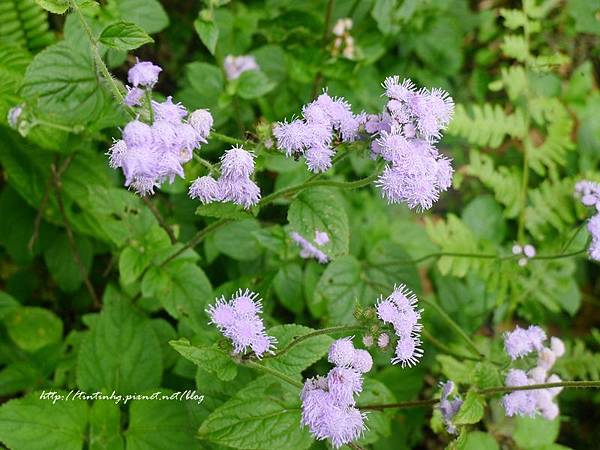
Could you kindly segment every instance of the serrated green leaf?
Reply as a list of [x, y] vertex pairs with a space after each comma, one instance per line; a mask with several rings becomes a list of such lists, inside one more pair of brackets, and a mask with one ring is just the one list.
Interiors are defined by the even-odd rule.
[[69, 4], [68, 0], [35, 0], [37, 4], [46, 10], [55, 14], [64, 14], [67, 10], [69, 8]]
[[[172, 401], [132, 401], [129, 413], [129, 424], [125, 434], [127, 450], [157, 450], [161, 449], [178, 450], [187, 450], [202, 449], [195, 435], [198, 424], [196, 417], [198, 406], [192, 401]], [[163, 391], [164, 396], [169, 392]]]
[[106, 46], [120, 50], [126, 51], [135, 49], [147, 43], [155, 42], [154, 40], [139, 27], [135, 23], [121, 21], [108, 25], [101, 33], [98, 40]]
[[213, 241], [216, 248], [222, 253], [234, 259], [242, 261], [247, 261], [255, 259], [260, 255], [261, 249], [256, 238], [254, 237], [254, 233], [261, 229], [258, 221], [254, 219], [246, 219], [229, 223], [219, 228], [213, 235]]
[[208, 21], [198, 18], [194, 23], [194, 27], [196, 31], [202, 42], [210, 52], [210, 53], [214, 55], [217, 42], [218, 41], [219, 31], [218, 27], [214, 21]]
[[36, 106], [39, 111], [55, 123], [83, 124], [95, 119], [103, 108], [105, 99], [91, 56], [65, 42], [61, 42], [47, 48], [36, 56], [28, 67], [26, 72], [21, 91], [22, 95]]
[[[58, 401], [53, 404], [51, 400], [40, 399], [40, 392], [35, 392], [22, 399], [11, 400], [0, 407], [0, 441], [13, 450], [46, 450], [50, 449], [73, 450], [81, 450], [86, 437], [85, 433], [88, 420], [88, 407], [86, 402], [82, 400]], [[67, 395], [63, 392], [57, 393], [61, 395]]]
[[174, 349], [185, 358], [197, 365], [202, 369], [206, 371], [214, 374], [223, 381], [231, 381], [237, 376], [237, 365], [232, 361], [230, 356], [224, 351], [215, 346], [209, 346], [193, 345], [185, 338], [180, 339], [168, 342]]
[[472, 431], [468, 433], [467, 432], [464, 443], [459, 447], [457, 447], [457, 450], [499, 450], [499, 445], [497, 441], [489, 434], [479, 431]]
[[56, 316], [53, 312], [43, 308], [35, 307], [16, 307], [6, 314], [4, 322], [10, 337], [15, 344], [22, 349], [29, 352], [33, 352], [50, 344], [60, 341], [62, 337], [63, 328], [63, 324], [60, 318]]
[[453, 420], [453, 424], [460, 425], [473, 424], [478, 422], [483, 418], [485, 403], [485, 399], [480, 395], [473, 391], [469, 391], [466, 396], [464, 402], [455, 416]]
[[120, 450], [124, 449], [124, 444], [120, 429], [121, 423], [120, 410], [118, 405], [111, 401], [105, 401], [102, 400], [93, 402], [90, 412], [89, 445], [90, 450]]
[[161, 350], [157, 339], [149, 320], [133, 308], [128, 299], [120, 295], [113, 286], [109, 286], [104, 295], [102, 311], [91, 329], [82, 342], [78, 357], [77, 372], [77, 384], [82, 390], [111, 392], [113, 390], [121, 394], [138, 393], [144, 390], [158, 387], [162, 373]]
[[284, 264], [277, 272], [273, 281], [273, 285], [280, 302], [289, 310], [297, 314], [300, 314], [304, 308], [304, 298], [302, 288], [302, 275], [303, 277], [301, 266], [295, 263], [288, 264]]
[[[52, 241], [44, 253], [44, 259], [52, 277], [64, 292], [71, 292], [75, 291], [82, 285], [83, 281], [80, 265], [75, 261], [70, 244], [66, 235], [61, 235]], [[87, 274], [91, 267], [93, 255], [93, 247], [91, 242], [88, 238], [78, 236], [76, 242], [76, 246], [80, 261]]]
[[313, 188], [302, 192], [291, 204], [288, 211], [288, 220], [292, 230], [298, 233], [311, 242], [314, 240], [316, 231], [326, 232], [331, 240], [320, 248], [331, 258], [348, 254], [349, 248], [349, 223], [347, 214], [341, 199], [334, 190], [322, 188]]
[[249, 100], [262, 97], [275, 88], [276, 83], [270, 80], [265, 73], [259, 70], [249, 70], [242, 73], [238, 79], [237, 93], [241, 98]]
[[[288, 351], [276, 358], [265, 358], [264, 365], [275, 369], [281, 372], [292, 375], [300, 373], [323, 357], [327, 352], [334, 339], [326, 335], [318, 335], [306, 339], [293, 347]], [[280, 351], [296, 338], [307, 334], [315, 330], [304, 326], [293, 324], [274, 326], [269, 329], [267, 334], [277, 339], [277, 350]]]
[[158, 0], [116, 0], [117, 8], [122, 18], [128, 21], [135, 23], [147, 33], [151, 34], [159, 32], [169, 25], [169, 18], [161, 4]]
[[517, 417], [515, 420], [515, 430], [512, 436], [516, 443], [520, 447], [527, 450], [533, 450], [543, 446], [552, 444], [558, 436], [560, 425], [560, 419], [548, 420], [541, 417], [532, 418], [528, 417]]
[[260, 449], [301, 450], [308, 448], [313, 441], [307, 429], [300, 426], [300, 412], [299, 389], [276, 379], [267, 376], [259, 378], [242, 389], [228, 401], [213, 411], [201, 425], [198, 432], [200, 439], [207, 440], [213, 443], [241, 449]]

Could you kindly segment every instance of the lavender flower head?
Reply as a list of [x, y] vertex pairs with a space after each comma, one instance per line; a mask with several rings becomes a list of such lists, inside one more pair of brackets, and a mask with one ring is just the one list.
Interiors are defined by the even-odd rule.
[[[329, 256], [317, 247], [325, 245], [329, 240], [327, 233], [316, 231], [315, 244], [314, 244], [295, 231], [290, 232], [290, 236], [295, 243], [301, 247], [300, 256], [305, 259], [315, 258], [320, 264], [326, 264], [329, 260]], [[323, 244], [319, 244], [319, 242], [326, 242]]]
[[541, 350], [543, 346], [543, 342], [546, 338], [546, 333], [539, 327], [533, 325], [526, 329], [521, 328], [517, 326], [512, 332], [505, 333], [504, 338], [504, 344], [505, 350], [512, 360], [522, 357], [532, 352]]
[[175, 124], [179, 124], [186, 117], [188, 113], [186, 108], [179, 103], [173, 103], [171, 95], [163, 102], [152, 101], [152, 106], [156, 120], [164, 121]]
[[189, 190], [189, 197], [198, 199], [203, 203], [209, 203], [217, 201], [222, 202], [232, 202], [248, 209], [257, 204], [260, 199], [260, 189], [250, 178], [254, 171], [254, 154], [245, 150], [240, 147], [234, 147], [225, 152], [221, 159], [221, 177], [217, 180], [209, 176], [200, 177], [193, 182]]
[[575, 186], [575, 193], [579, 196], [581, 201], [583, 205], [587, 206], [591, 206], [595, 207], [598, 212], [600, 212], [600, 184], [590, 181], [584, 180], [579, 182]]
[[319, 377], [306, 380], [300, 396], [302, 401], [302, 417], [301, 424], [308, 427], [310, 432], [315, 439], [320, 440], [328, 439], [336, 449], [361, 437], [366, 428], [365, 423], [366, 415], [355, 407], [356, 402], [355, 398], [362, 390], [362, 374], [368, 371], [372, 366], [372, 360], [368, 352], [354, 348], [351, 338], [343, 338], [334, 342], [330, 348], [328, 360], [337, 366], [328, 373], [327, 377]]
[[588, 253], [591, 258], [596, 261], [600, 261], [600, 213], [598, 213], [588, 220], [587, 228], [592, 237], [592, 241], [588, 250]]
[[[541, 327], [531, 326], [527, 329], [517, 328], [512, 332], [505, 335], [505, 347], [512, 359], [526, 355], [533, 351], [537, 351], [537, 365], [527, 372], [520, 369], [510, 369], [505, 380], [506, 387], [515, 387], [558, 382], [560, 378], [556, 375], [548, 375], [548, 371], [552, 368], [557, 358], [561, 357], [565, 351], [564, 343], [556, 337], [550, 338], [550, 347], [544, 347], [543, 343], [547, 338]], [[559, 415], [559, 409], [554, 399], [560, 392], [562, 388], [545, 388], [539, 389], [513, 391], [503, 396], [503, 404], [506, 413], [509, 417], [517, 415], [533, 417], [539, 415], [551, 421]]]
[[211, 114], [208, 110], [204, 109], [199, 109], [192, 112], [189, 117], [189, 123], [194, 129], [197, 132], [200, 139], [206, 140], [208, 137], [213, 124], [213, 118]]
[[423, 351], [420, 347], [421, 343], [420, 336], [422, 326], [419, 322], [423, 309], [417, 309], [417, 296], [403, 284], [394, 287], [394, 291], [386, 298], [381, 297], [378, 301], [376, 308], [377, 314], [380, 320], [393, 326], [396, 335], [398, 339], [396, 344], [395, 357], [391, 360], [392, 364], [400, 363], [403, 368], [407, 366], [410, 367], [416, 365], [423, 355]]
[[252, 70], [259, 70], [260, 68], [257, 63], [254, 57], [250, 55], [243, 55], [239, 56], [227, 55], [224, 60], [224, 69], [228, 80], [233, 80], [239, 78], [241, 74], [247, 71]]
[[159, 74], [163, 69], [147, 61], [140, 61], [136, 58], [136, 64], [128, 71], [128, 79], [129, 83], [136, 87], [140, 86], [150, 88], [154, 86], [158, 80]]
[[127, 90], [127, 94], [125, 96], [123, 101], [125, 105], [131, 107], [135, 106], [139, 106], [144, 95], [144, 90], [140, 89], [141, 88], [135, 87], [131, 88], [130, 86], [126, 86]]
[[452, 381], [448, 381], [441, 384], [442, 392], [439, 407], [443, 421], [449, 434], [456, 434], [457, 430], [455, 425], [453, 423], [453, 419], [460, 409], [464, 401], [457, 396], [450, 400], [450, 395], [455, 387], [454, 383]]
[[266, 353], [271, 353], [277, 339], [266, 334], [263, 322], [259, 315], [262, 311], [262, 305], [257, 293], [247, 290], [243, 291], [239, 289], [228, 302], [223, 296], [206, 310], [210, 318], [210, 323], [214, 324], [224, 336], [231, 340], [235, 354], [245, 353], [250, 348], [259, 359]]

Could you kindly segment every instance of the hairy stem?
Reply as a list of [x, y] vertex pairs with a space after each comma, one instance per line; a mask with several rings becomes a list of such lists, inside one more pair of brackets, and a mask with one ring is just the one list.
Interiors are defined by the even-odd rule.
[[210, 136], [208, 137], [218, 140], [222, 142], [227, 143], [234, 145], [244, 145], [248, 142], [241, 139], [231, 137], [214, 131], [211, 131]]
[[330, 334], [342, 332], [353, 331], [357, 331], [362, 329], [365, 327], [358, 325], [349, 325], [347, 326], [338, 326], [332, 327], [316, 330], [306, 334], [294, 337], [288, 344], [288, 345], [279, 351], [272, 355], [267, 356], [266, 358], [276, 358], [288, 352], [292, 348], [296, 345], [303, 341], [319, 335]]
[[459, 354], [450, 349], [450, 348], [436, 338], [424, 328], [421, 332], [424, 337], [435, 347], [446, 354], [460, 359], [474, 361], [481, 361], [481, 358], [477, 358], [466, 355]]
[[152, 202], [146, 195], [141, 197], [145, 204], [150, 210], [154, 216], [157, 220], [161, 228], [166, 232], [169, 237], [171, 244], [174, 244], [178, 241], [172, 230], [166, 222], [156, 207]]

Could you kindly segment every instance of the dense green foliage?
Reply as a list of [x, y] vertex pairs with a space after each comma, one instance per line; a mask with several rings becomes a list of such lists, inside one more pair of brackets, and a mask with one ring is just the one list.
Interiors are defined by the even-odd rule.
[[[230, 357], [222, 337], [208, 321], [205, 309], [216, 298], [246, 287], [262, 295], [268, 330], [283, 348], [297, 337], [326, 327], [355, 324], [362, 311], [401, 282], [422, 298], [425, 358], [413, 369], [389, 365], [391, 351], [372, 350], [376, 368], [368, 374], [360, 403], [370, 405], [432, 398], [438, 395], [437, 381], [453, 379], [467, 399], [456, 419], [460, 435], [449, 435], [431, 406], [370, 412], [367, 432], [357, 444], [375, 450], [420, 448], [561, 450], [597, 447], [600, 396], [595, 391], [565, 390], [560, 396], [560, 419], [505, 418], [498, 396], [486, 398], [477, 391], [502, 385], [507, 361], [502, 349], [501, 334], [518, 323], [535, 323], [566, 342], [567, 352], [554, 369], [565, 380], [600, 380], [600, 289], [598, 265], [586, 258], [588, 211], [574, 198], [574, 184], [581, 179], [600, 180], [600, 4], [597, 0], [493, 1], [441, 0], [0, 0], [0, 118], [16, 105], [25, 105], [17, 131], [0, 123], [0, 387], [0, 441], [12, 450], [57, 449], [320, 449], [328, 446], [300, 426], [299, 383], [308, 376], [326, 373], [329, 366], [323, 357], [336, 334], [310, 336], [285, 354], [261, 363], [291, 383]], [[303, 162], [287, 158], [273, 146], [272, 123], [294, 116], [323, 88], [350, 101], [355, 111], [379, 112], [384, 104], [380, 82], [394, 74], [448, 90], [458, 106], [440, 149], [454, 159], [454, 185], [428, 213], [385, 204], [371, 184], [354, 190], [344, 184], [371, 176], [377, 167], [363, 142], [340, 146], [345, 156], [323, 178], [330, 186], [305, 187], [311, 176]], [[213, 164], [232, 143], [242, 141], [257, 154], [257, 179], [264, 201], [249, 212], [223, 204], [202, 205], [186, 196], [190, 181], [207, 171], [198, 160], [186, 165], [186, 176], [144, 200], [125, 188], [120, 173], [109, 168], [105, 152], [130, 118], [118, 99], [135, 56], [164, 67], [154, 95], [171, 95], [190, 109], [210, 108], [215, 132], [199, 152]], [[40, 400], [40, 391], [66, 394], [79, 389], [88, 393], [144, 394], [198, 391], [204, 401]], [[330, 264], [301, 259], [287, 234], [291, 229], [307, 235], [323, 229], [330, 235]], [[354, 57], [332, 55], [332, 26], [344, 16], [353, 19]], [[222, 67], [226, 55], [253, 55], [261, 68], [228, 81]], [[521, 267], [510, 252], [514, 243], [534, 244], [540, 257]], [[301, 185], [283, 196], [279, 190]]]

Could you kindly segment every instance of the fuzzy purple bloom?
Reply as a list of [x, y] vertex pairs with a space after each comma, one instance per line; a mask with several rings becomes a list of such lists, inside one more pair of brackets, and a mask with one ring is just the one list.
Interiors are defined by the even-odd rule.
[[546, 338], [545, 332], [539, 327], [531, 325], [528, 329], [524, 329], [517, 326], [512, 332], [505, 333], [504, 342], [505, 350], [512, 360], [522, 357], [533, 351], [537, 351], [541, 350], [543, 346], [543, 342]]
[[129, 83], [136, 87], [140, 86], [152, 88], [158, 80], [159, 74], [163, 69], [151, 63], [152, 62], [140, 61], [137, 58], [137, 63], [128, 71], [128, 79]]
[[600, 184], [590, 181], [585, 180], [578, 182], [575, 186], [575, 191], [580, 197], [582, 204], [586, 206], [592, 206], [596, 208], [599, 213], [600, 211]]
[[455, 387], [454, 383], [450, 380], [445, 383], [441, 384], [442, 392], [439, 407], [443, 421], [449, 434], [456, 434], [457, 430], [455, 425], [453, 423], [453, 419], [460, 409], [463, 403], [463, 400], [456, 396], [450, 401], [450, 395]]
[[171, 95], [163, 102], [152, 101], [152, 106], [156, 120], [163, 120], [171, 123], [178, 124], [186, 117], [188, 113], [186, 108], [180, 103], [173, 103]]
[[19, 119], [21, 116], [23, 111], [23, 107], [20, 105], [13, 107], [8, 111], [7, 116], [7, 121], [10, 127], [17, 130]]
[[188, 192], [190, 198], [199, 200], [204, 204], [219, 200], [221, 198], [218, 184], [216, 180], [210, 176], [204, 176], [196, 179], [191, 185]]
[[248, 178], [254, 171], [254, 160], [255, 156], [254, 153], [245, 150], [241, 147], [233, 147], [229, 150], [227, 150], [221, 158], [221, 172], [225, 177], [232, 178]]
[[325, 253], [319, 249], [312, 243], [296, 232], [291, 232], [290, 235], [293, 241], [299, 245], [301, 249], [300, 256], [305, 259], [313, 258], [317, 260], [320, 264], [325, 264], [329, 261], [329, 257]]
[[266, 334], [263, 322], [259, 315], [262, 311], [261, 301], [256, 293], [248, 290], [242, 291], [240, 288], [228, 302], [223, 296], [206, 310], [210, 318], [210, 323], [216, 325], [223, 335], [232, 341], [235, 354], [245, 353], [250, 348], [260, 359], [266, 352], [271, 352], [277, 340]]
[[587, 228], [592, 237], [592, 240], [588, 252], [590, 258], [596, 261], [600, 261], [600, 213], [598, 213], [588, 220]]
[[257, 63], [254, 57], [250, 55], [243, 55], [239, 56], [227, 55], [224, 60], [224, 69], [228, 80], [233, 80], [239, 78], [241, 74], [247, 71], [252, 70], [259, 70], [260, 68]]
[[135, 106], [139, 106], [144, 95], [144, 90], [137, 87], [132, 87], [126, 86], [127, 90], [127, 94], [125, 96], [123, 101], [125, 105], [132, 107]]
[[196, 131], [200, 139], [205, 141], [208, 137], [213, 124], [213, 118], [211, 114], [208, 110], [203, 109], [199, 109], [192, 112], [189, 117], [188, 122]]

